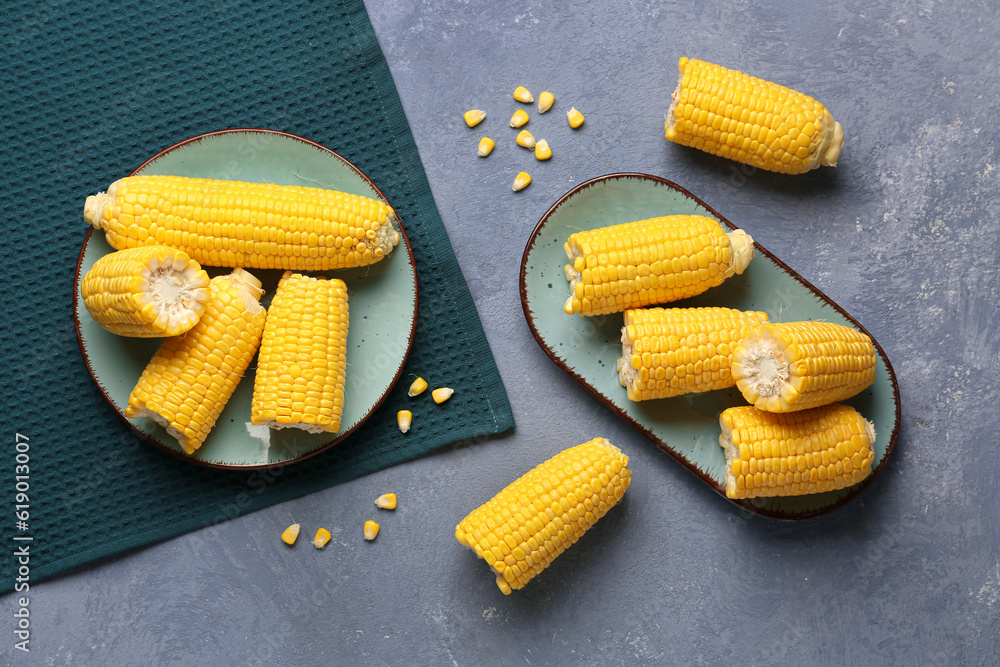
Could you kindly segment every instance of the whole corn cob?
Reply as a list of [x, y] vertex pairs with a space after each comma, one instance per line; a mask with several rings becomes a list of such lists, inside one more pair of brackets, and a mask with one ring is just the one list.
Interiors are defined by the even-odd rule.
[[370, 265], [390, 253], [401, 237], [392, 225], [396, 218], [393, 209], [381, 201], [327, 189], [169, 176], [131, 176], [114, 181], [106, 192], [86, 198], [84, 220], [105, 233], [109, 244], [118, 249], [158, 244], [179, 248], [204, 266], [307, 270], [330, 270]]
[[326, 432], [335, 433], [339, 430], [344, 401], [347, 341], [349, 319], [347, 287], [343, 280], [315, 278], [287, 271], [280, 280], [269, 307], [258, 360], [251, 410], [251, 423], [276, 428], [299, 428], [313, 433]]
[[471, 513], [456, 526], [456, 537], [461, 544], [471, 548], [494, 569], [498, 586], [505, 595], [524, 586], [528, 581], [547, 567], [558, 555], [575, 542], [612, 507], [619, 502], [629, 485], [631, 477], [627, 456], [605, 439], [598, 437], [586, 443], [567, 449], [539, 465], [508, 486], [486, 503]]
[[732, 358], [732, 374], [739, 389], [748, 402], [758, 408], [772, 412], [787, 412], [812, 408], [836, 402], [854, 396], [873, 383], [876, 371], [876, 357], [871, 338], [852, 328], [828, 322], [793, 322], [780, 324], [765, 324], [750, 334], [736, 346]]
[[625, 311], [622, 333], [622, 356], [618, 361], [619, 381], [627, 388], [628, 398], [634, 402], [727, 388], [736, 384], [730, 372], [732, 350], [745, 335], [761, 324], [768, 321], [768, 314], [757, 311], [743, 311], [719, 307], [700, 308], [660, 308], [632, 309]]
[[874, 426], [852, 408], [840, 403], [810, 410], [786, 414], [769, 413], [750, 406], [730, 408], [721, 413], [720, 420], [722, 431], [719, 441], [726, 458], [725, 484], [727, 497], [735, 499], [769, 496], [793, 496], [831, 491], [853, 485], [869, 476], [874, 458], [873, 446], [875, 439]]
[[86, 274], [81, 282], [81, 291], [87, 311], [101, 327], [115, 334], [132, 337], [162, 337], [182, 334], [194, 326], [204, 311], [208, 295], [209, 279], [205, 271], [182, 251], [162, 246], [151, 246], [114, 252], [100, 258]]
[[256, 352], [264, 328], [265, 311], [257, 301], [262, 293], [260, 281], [242, 269], [235, 269], [232, 274], [213, 278], [210, 283], [210, 295], [204, 313], [195, 326], [184, 335], [165, 339], [145, 369], [129, 397], [126, 412], [127, 417], [147, 417], [164, 427], [171, 436], [176, 438], [185, 452], [191, 454], [202, 445], [238, 384]]
[[679, 62], [680, 77], [666, 119], [666, 138], [672, 141], [766, 170], [792, 174], [803, 173], [821, 166], [836, 166], [843, 143], [843, 129], [824, 106], [809, 96], [779, 85], [704, 61], [682, 58]]
[[571, 295], [563, 308], [568, 314], [601, 315], [651, 305], [665, 303], [697, 295], [723, 282], [727, 277], [744, 272], [754, 254], [752, 238], [741, 229], [726, 233], [718, 221], [699, 215], [669, 215], [571, 234], [564, 247], [571, 263], [565, 266], [566, 277], [570, 284]]

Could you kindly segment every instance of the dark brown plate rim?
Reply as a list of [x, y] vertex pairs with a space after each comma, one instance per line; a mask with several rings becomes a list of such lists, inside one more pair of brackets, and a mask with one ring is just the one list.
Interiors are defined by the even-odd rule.
[[623, 179], [647, 180], [674, 190], [703, 207], [730, 229], [738, 229], [735, 225], [702, 200], [674, 182], [657, 176], [638, 172], [618, 172], [593, 178], [579, 184], [560, 197], [543, 215], [530, 235], [523, 254], [519, 276], [519, 289], [522, 308], [530, 330], [537, 343], [552, 361], [602, 402], [607, 407], [647, 437], [659, 448], [676, 460], [729, 502], [757, 515], [784, 520], [801, 520], [823, 515], [845, 505], [859, 495], [880, 474], [893, 451], [898, 437], [901, 410], [899, 388], [894, 370], [884, 350], [872, 334], [838, 304], [761, 245], [755, 241], [755, 251], [767, 257], [790, 276], [847, 319], [860, 331], [869, 336], [886, 366], [893, 391], [895, 410], [895, 422], [885, 454], [880, 462], [867, 478], [853, 487], [852, 492], [834, 503], [810, 512], [798, 514], [760, 508], [745, 500], [735, 500], [727, 498], [724, 488], [668, 444], [658, 439], [653, 432], [623, 411], [566, 364], [547, 344], [537, 330], [527, 297], [526, 278], [528, 259], [538, 236], [550, 217], [560, 206], [579, 192], [605, 181]]
[[[176, 458], [212, 468], [241, 471], [282, 467], [299, 462], [319, 454], [340, 442], [358, 429], [383, 403], [401, 376], [414, 342], [419, 304], [419, 281], [412, 247], [397, 210], [397, 225], [406, 249], [408, 259], [414, 274], [414, 304], [409, 336], [402, 360], [386, 390], [369, 411], [351, 428], [338, 434], [331, 440], [306, 453], [286, 460], [262, 464], [237, 465], [197, 459], [173, 448], [137, 428], [125, 415], [110, 397], [93, 370], [82, 335], [78, 316], [81, 268], [90, 235], [94, 231], [92, 227], [87, 230], [76, 265], [73, 293], [73, 315], [78, 344], [88, 372], [104, 399], [137, 436]], [[216, 135], [244, 133], [272, 134], [295, 140], [316, 148], [343, 162], [369, 185], [381, 199], [391, 206], [389, 200], [370, 178], [355, 165], [338, 153], [310, 139], [280, 130], [260, 128], [230, 128], [199, 134], [176, 143], [160, 151], [145, 161], [128, 175], [134, 175], [152, 162], [181, 147]]]

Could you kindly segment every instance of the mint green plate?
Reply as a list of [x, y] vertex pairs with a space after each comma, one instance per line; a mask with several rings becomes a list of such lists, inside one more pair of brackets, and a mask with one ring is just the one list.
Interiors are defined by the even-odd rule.
[[[74, 311], [81, 350], [93, 379], [112, 407], [137, 433], [165, 451], [200, 464], [225, 468], [260, 468], [287, 464], [311, 456], [338, 442], [361, 425], [382, 402], [398, 378], [413, 341], [417, 312], [417, 280], [413, 253], [408, 239], [400, 226], [402, 241], [384, 260], [365, 268], [323, 273], [343, 279], [348, 285], [350, 322], [348, 340], [346, 388], [341, 430], [338, 434], [312, 434], [296, 429], [275, 430], [250, 424], [250, 407], [256, 358], [202, 447], [189, 457], [163, 429], [149, 419], [128, 419], [123, 415], [131, 391], [161, 340], [118, 337], [99, 327], [87, 313], [79, 296], [81, 276], [102, 256], [113, 251], [101, 233], [87, 233], [79, 259], [74, 289]], [[385, 200], [384, 196], [362, 172], [333, 151], [301, 137], [273, 130], [235, 129], [200, 135], [169, 147], [140, 166], [133, 174], [159, 174], [325, 187]], [[282, 271], [251, 269], [267, 290], [262, 302], [266, 307]], [[227, 269], [209, 269], [210, 276], [228, 273]]]
[[[563, 268], [568, 261], [563, 246], [570, 233], [667, 214], [700, 214], [713, 217], [732, 229], [736, 227], [706, 204], [669, 180], [645, 174], [623, 173], [599, 177], [583, 183], [568, 192], [545, 213], [529, 239], [523, 257], [520, 276], [521, 301], [528, 324], [539, 344], [552, 360], [609, 407], [725, 498], [724, 479], [725, 459], [718, 441], [720, 430], [717, 416], [725, 408], [747, 404], [736, 388], [644, 402], [629, 402], [616, 372], [616, 361], [621, 355], [622, 314], [593, 317], [566, 314], [562, 307], [570, 292]], [[745, 272], [697, 297], [669, 305], [692, 307], [721, 306], [768, 312], [772, 322], [824, 320], [867, 330], [830, 299], [758, 244], [755, 257]], [[875, 459], [872, 474], [860, 484], [838, 491], [797, 497], [730, 501], [756, 514], [785, 519], [805, 518], [829, 512], [857, 496], [882, 470], [896, 440], [900, 416], [898, 388], [892, 368], [880, 345], [875, 341], [878, 360], [875, 384], [847, 402], [876, 425]]]

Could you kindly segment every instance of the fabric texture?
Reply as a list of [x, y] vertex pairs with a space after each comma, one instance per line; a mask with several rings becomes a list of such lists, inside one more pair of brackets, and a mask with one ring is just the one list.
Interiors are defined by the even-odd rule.
[[[5, 495], [13, 500], [17, 441], [27, 439], [24, 526], [13, 515], [1, 522], [6, 545], [30, 544], [32, 583], [89, 561], [170, 537], [405, 461], [457, 440], [505, 431], [515, 426], [510, 406], [465, 282], [440, 219], [393, 81], [361, 0], [335, 2], [223, 0], [203, 3], [14, 3], [0, 28], [5, 64], [0, 119], [4, 140], [0, 161], [8, 184], [0, 207], [7, 222], [2, 249], [9, 317], [0, 334], [6, 367], [2, 375]], [[71, 314], [74, 269], [87, 227], [82, 218], [82, 201], [168, 145], [199, 133], [232, 127], [266, 127], [304, 136], [340, 152], [374, 180], [400, 213], [416, 255], [420, 300], [415, 341], [401, 380], [380, 409], [352, 437], [308, 461], [269, 471], [220, 471], [177, 459], [134, 436], [96, 391], [79, 350]], [[400, 439], [394, 413], [405, 405], [408, 373], [430, 368], [448, 368], [448, 384], [457, 391], [448, 408], [421, 417], [421, 428]], [[15, 558], [6, 558], [2, 591], [14, 588]]]

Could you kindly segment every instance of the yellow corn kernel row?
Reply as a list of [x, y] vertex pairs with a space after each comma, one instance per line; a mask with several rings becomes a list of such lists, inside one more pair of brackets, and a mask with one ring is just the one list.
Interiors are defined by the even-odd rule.
[[733, 351], [740, 340], [759, 325], [768, 321], [768, 314], [757, 311], [743, 311], [720, 307], [699, 308], [650, 308], [625, 310], [622, 334], [622, 356], [618, 361], [619, 381], [627, 390], [628, 398], [634, 402], [727, 388], [736, 384], [731, 372], [731, 360]]
[[733, 352], [732, 373], [737, 386], [748, 402], [759, 409], [774, 412], [788, 412], [808, 409], [837, 402], [855, 395], [874, 382], [876, 370], [876, 354], [870, 337], [850, 327], [828, 322], [792, 322], [777, 324], [765, 324], [742, 340]]
[[718, 221], [699, 215], [670, 215], [571, 234], [564, 247], [570, 261], [565, 270], [571, 293], [563, 308], [568, 314], [599, 315], [673, 301], [694, 296], [722, 283], [726, 278], [743, 272], [753, 256], [753, 241], [744, 231], [738, 230], [727, 233]]
[[720, 442], [726, 458], [725, 484], [727, 497], [734, 499], [774, 496], [792, 496], [825, 492], [845, 488], [863, 480], [870, 474], [874, 456], [875, 427], [852, 408], [839, 403], [810, 410], [783, 414], [768, 413], [749, 406], [730, 408], [722, 412]]
[[666, 120], [666, 138], [672, 141], [767, 170], [792, 174], [803, 173], [821, 166], [835, 166], [843, 143], [843, 129], [822, 104], [809, 96], [779, 85], [704, 61], [682, 58], [679, 62], [680, 76]]
[[496, 584], [504, 594], [523, 587], [528, 581], [547, 567], [557, 556], [574, 543], [621, 499], [629, 485], [631, 477], [627, 456], [602, 437], [568, 449], [542, 463], [509, 485], [461, 521], [456, 527], [456, 539], [487, 561], [496, 574]]

